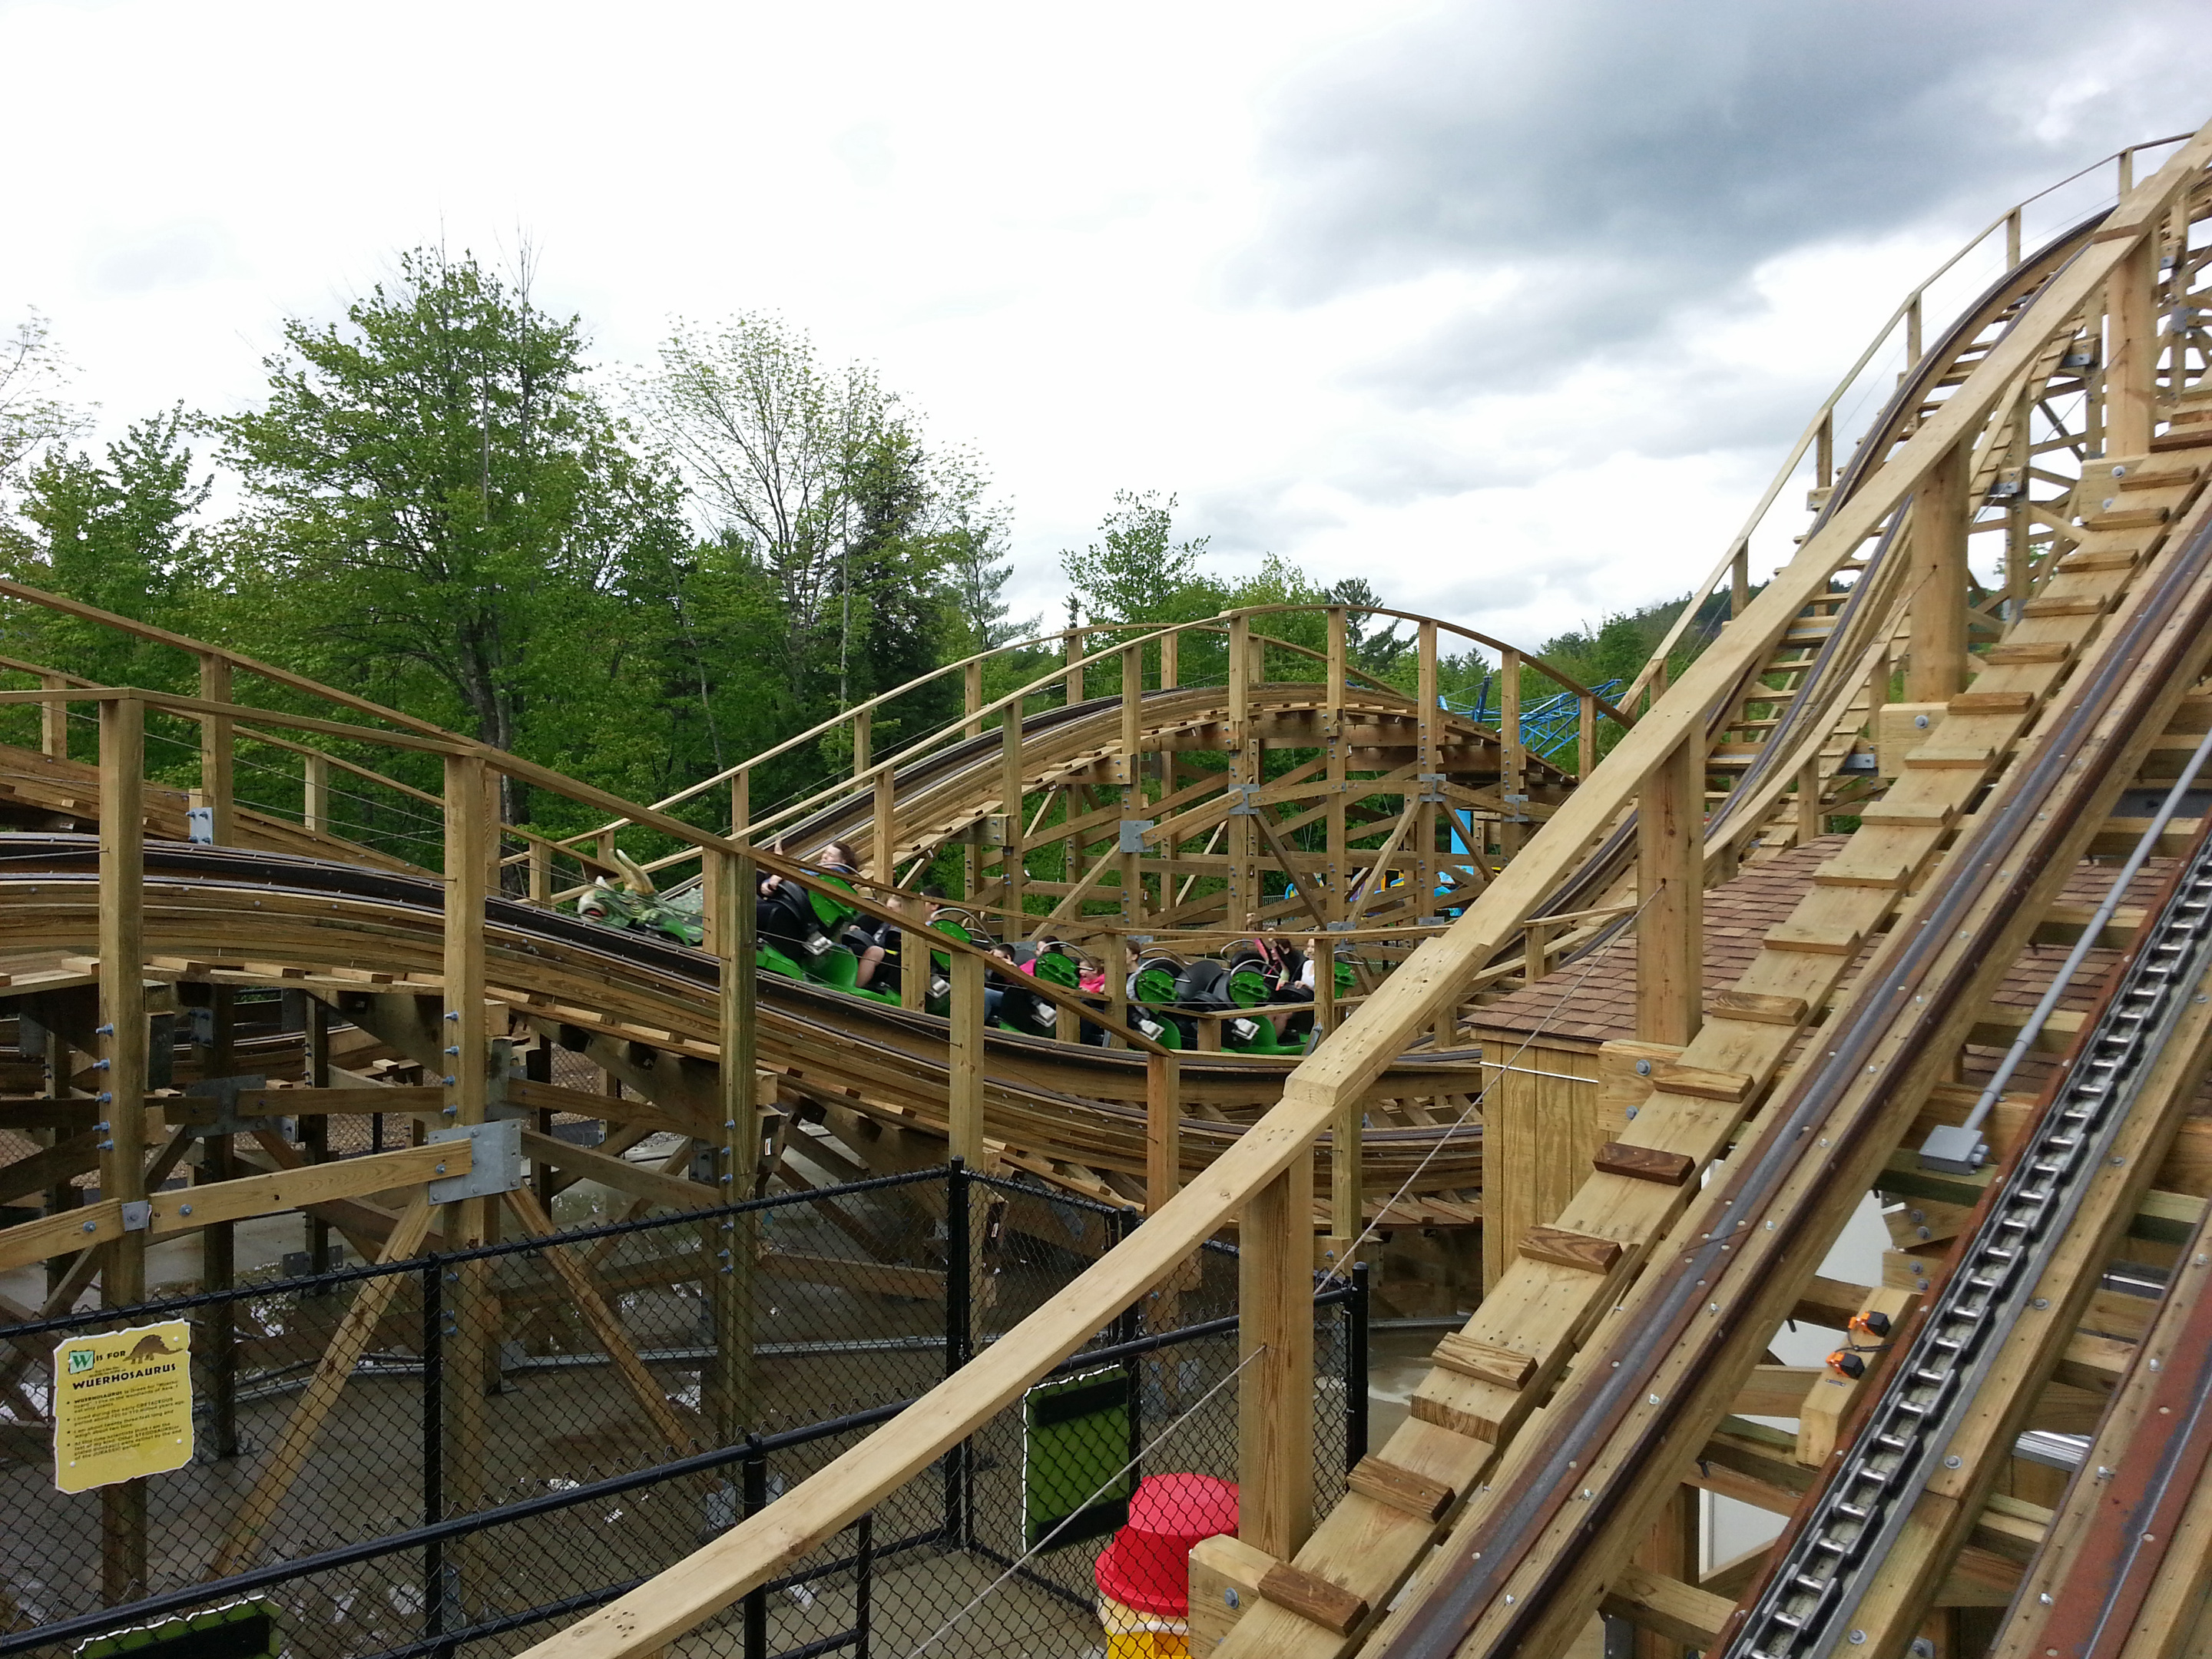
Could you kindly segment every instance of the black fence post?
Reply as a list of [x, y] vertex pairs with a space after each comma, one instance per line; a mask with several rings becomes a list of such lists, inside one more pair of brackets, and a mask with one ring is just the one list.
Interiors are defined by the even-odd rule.
[[[972, 1262], [973, 1259], [971, 1180], [963, 1158], [952, 1158], [946, 1174], [946, 1317], [944, 1373], [948, 1378], [967, 1364], [973, 1352], [972, 1300]], [[949, 1450], [944, 1460], [944, 1538], [949, 1547], [968, 1548], [973, 1545], [973, 1519], [970, 1504], [972, 1443], [964, 1440]]]
[[[1131, 1356], [1121, 1362], [1127, 1391], [1127, 1458], [1133, 1466], [1138, 1465], [1144, 1446], [1143, 1389], [1146, 1356]], [[1116, 1345], [1135, 1341], [1142, 1334], [1141, 1297], [1116, 1315], [1112, 1328], [1112, 1341]], [[1114, 1245], [1126, 1243], [1142, 1218], [1135, 1209], [1117, 1212], [1111, 1223]], [[1141, 1480], [1141, 1467], [1135, 1467], [1132, 1472]]]
[[872, 1584], [874, 1558], [873, 1510], [865, 1513], [857, 1523], [858, 1532], [855, 1566], [854, 1651], [856, 1659], [870, 1659], [872, 1632]]
[[[442, 1364], [443, 1339], [442, 1264], [434, 1254], [422, 1272], [422, 1443], [423, 1524], [431, 1525], [443, 1518], [442, 1471]], [[434, 1540], [424, 1546], [424, 1638], [428, 1638], [443, 1633], [446, 1596], [443, 1541]]]
[[[768, 1468], [757, 1433], [749, 1432], [746, 1437], [747, 1454], [741, 1465], [741, 1499], [744, 1516], [758, 1514], [768, 1504]], [[744, 1601], [743, 1634], [744, 1659], [768, 1659], [768, 1606], [766, 1589], [757, 1588], [748, 1593]]]
[[1370, 1308], [1369, 1264], [1358, 1261], [1352, 1265], [1351, 1279], [1352, 1295], [1343, 1305], [1348, 1323], [1346, 1340], [1346, 1466], [1347, 1472], [1367, 1454], [1369, 1433], [1369, 1315]]

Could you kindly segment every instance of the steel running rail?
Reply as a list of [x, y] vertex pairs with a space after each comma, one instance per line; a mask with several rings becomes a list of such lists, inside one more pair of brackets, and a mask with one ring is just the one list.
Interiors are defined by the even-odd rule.
[[2135, 1104], [2150, 1068], [2212, 957], [2212, 841], [2200, 841], [2172, 896], [2146, 934], [2059, 1090], [2004, 1179], [1953, 1273], [1934, 1294], [1925, 1316], [1840, 1467], [1816, 1498], [1751, 1611], [1723, 1651], [1728, 1659], [1804, 1659], [1836, 1650], [1864, 1593], [1868, 1575], [1894, 1547], [1952, 1436], [1966, 1414]]

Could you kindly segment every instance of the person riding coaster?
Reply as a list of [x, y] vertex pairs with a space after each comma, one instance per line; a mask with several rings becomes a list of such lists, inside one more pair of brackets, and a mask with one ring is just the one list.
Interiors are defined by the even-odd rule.
[[[762, 876], [757, 903], [757, 965], [769, 972], [886, 1003], [899, 1002], [902, 927], [866, 916], [836, 896], [854, 890], [846, 877], [854, 873], [849, 848], [835, 842], [822, 850], [821, 886], [809, 886], [771, 874]], [[1265, 939], [1235, 945], [1220, 959], [1184, 960], [1169, 952], [1152, 951], [1140, 957], [1125, 985], [1130, 1028], [1172, 1050], [1197, 1047], [1197, 1022], [1177, 1011], [1218, 1012], [1311, 998], [1296, 981], [1304, 957]], [[1059, 1029], [1058, 1005], [1033, 990], [1038, 981], [1090, 995], [1103, 994], [1104, 973], [1065, 942], [1048, 936], [1034, 943], [991, 947], [1006, 968], [991, 971], [987, 986], [987, 1024], [1034, 1036], [1054, 1036]], [[663, 895], [644, 870], [617, 852], [622, 885], [601, 878], [577, 898], [578, 914], [609, 927], [659, 936], [696, 948], [702, 943], [702, 888], [696, 876]], [[1291, 1053], [1279, 1028], [1282, 1015], [1224, 1020], [1223, 1047], [1239, 1053]], [[972, 912], [939, 904], [942, 890], [925, 886], [919, 900], [930, 904], [928, 927], [953, 938], [989, 945], [989, 934]], [[924, 1008], [941, 1018], [950, 1013], [950, 953], [931, 951]], [[1079, 1041], [1098, 1047], [1107, 1041], [1103, 1027], [1087, 1018], [1079, 1024]], [[1339, 963], [1340, 988], [1349, 988], [1350, 970]], [[894, 907], [907, 910], [915, 901], [894, 895]], [[1310, 1028], [1310, 1014], [1284, 1022]]]
[[[1247, 969], [1241, 986], [1229, 963], [1216, 958], [1201, 958], [1189, 963], [1177, 980], [1175, 1000], [1177, 1005], [1197, 1012], [1219, 1013], [1264, 1005], [1268, 998], [1263, 977]], [[1273, 1054], [1283, 1052], [1273, 1019], [1260, 1015], [1220, 1019], [1221, 1047], [1234, 1052]]]
[[[1079, 993], [1093, 994], [1103, 989], [1103, 975], [1064, 942], [1047, 936], [1032, 945], [1015, 944], [998, 952], [1014, 971], [994, 971], [998, 994], [992, 1003], [988, 1018], [1003, 1029], [1041, 1036], [1054, 1036], [1059, 1026], [1059, 1005], [1033, 991], [1038, 981]], [[1104, 1043], [1104, 1029], [1086, 1019], [1079, 1025], [1079, 1041], [1096, 1046]]]

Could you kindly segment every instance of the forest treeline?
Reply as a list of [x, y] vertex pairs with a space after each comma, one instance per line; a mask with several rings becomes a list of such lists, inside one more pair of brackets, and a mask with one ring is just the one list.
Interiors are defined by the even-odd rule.
[[[918, 414], [867, 367], [825, 363], [804, 333], [769, 315], [674, 325], [652, 365], [620, 375], [596, 370], [581, 319], [551, 315], [533, 299], [531, 274], [422, 248], [334, 321], [289, 320], [258, 408], [216, 416], [175, 407], [143, 417], [94, 453], [54, 372], [58, 359], [35, 318], [0, 350], [0, 568], [19, 580], [251, 655], [457, 730], [631, 799], [658, 799], [944, 664], [1037, 634], [1041, 621], [1009, 615], [1009, 514], [977, 455], [931, 437]], [[1211, 570], [1204, 538], [1176, 538], [1173, 496], [1124, 491], [1104, 514], [1096, 543], [1061, 556], [1072, 617], [1090, 621], [1195, 621], [1237, 604], [1383, 603], [1362, 580], [1322, 584], [1277, 556], [1239, 580]], [[191, 659], [28, 605], [0, 611], [1, 653], [110, 683], [190, 692]], [[1589, 683], [1632, 675], [1677, 607], [1621, 617], [1544, 645], [1563, 670]], [[800, 748], [752, 781], [754, 811], [809, 790], [850, 765], [842, 734]], [[878, 717], [876, 753], [956, 716], [962, 691], [952, 675]], [[1355, 656], [1361, 669], [1412, 689], [1409, 630], [1355, 614]], [[986, 693], [999, 696], [1050, 665], [1051, 647], [994, 661]], [[580, 828], [559, 804], [510, 798], [515, 820]], [[284, 767], [246, 767], [240, 789], [282, 804]], [[1470, 688], [1490, 666], [1472, 652], [1445, 663], [1444, 690]], [[189, 778], [189, 734], [174, 732], [151, 758]], [[702, 822], [728, 810], [722, 795], [698, 803]]]

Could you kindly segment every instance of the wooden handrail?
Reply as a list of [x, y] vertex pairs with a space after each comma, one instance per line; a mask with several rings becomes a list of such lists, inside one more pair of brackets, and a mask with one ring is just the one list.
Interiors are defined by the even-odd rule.
[[1630, 706], [1648, 687], [1705, 601], [1729, 579], [1740, 550], [1747, 544], [1849, 392], [1894, 331], [1917, 313], [1924, 292], [1996, 232], [2006, 230], [2016, 240], [2019, 214], [2028, 205], [2107, 164], [2125, 161], [2141, 150], [2187, 141], [2193, 134], [2183, 133], [2150, 140], [2103, 156], [2017, 203], [1997, 216], [1913, 288], [1893, 311], [1818, 409], [1776, 471], [1761, 496], [1705, 581], [1692, 589], [1690, 600], [1622, 696]]
[[[198, 659], [213, 657], [275, 684], [419, 734], [443, 735], [442, 729], [429, 722], [323, 684], [288, 670], [147, 623], [10, 580], [0, 579], [0, 597], [15, 598], [182, 651]], [[357, 728], [341, 727], [347, 735], [357, 735]]]

